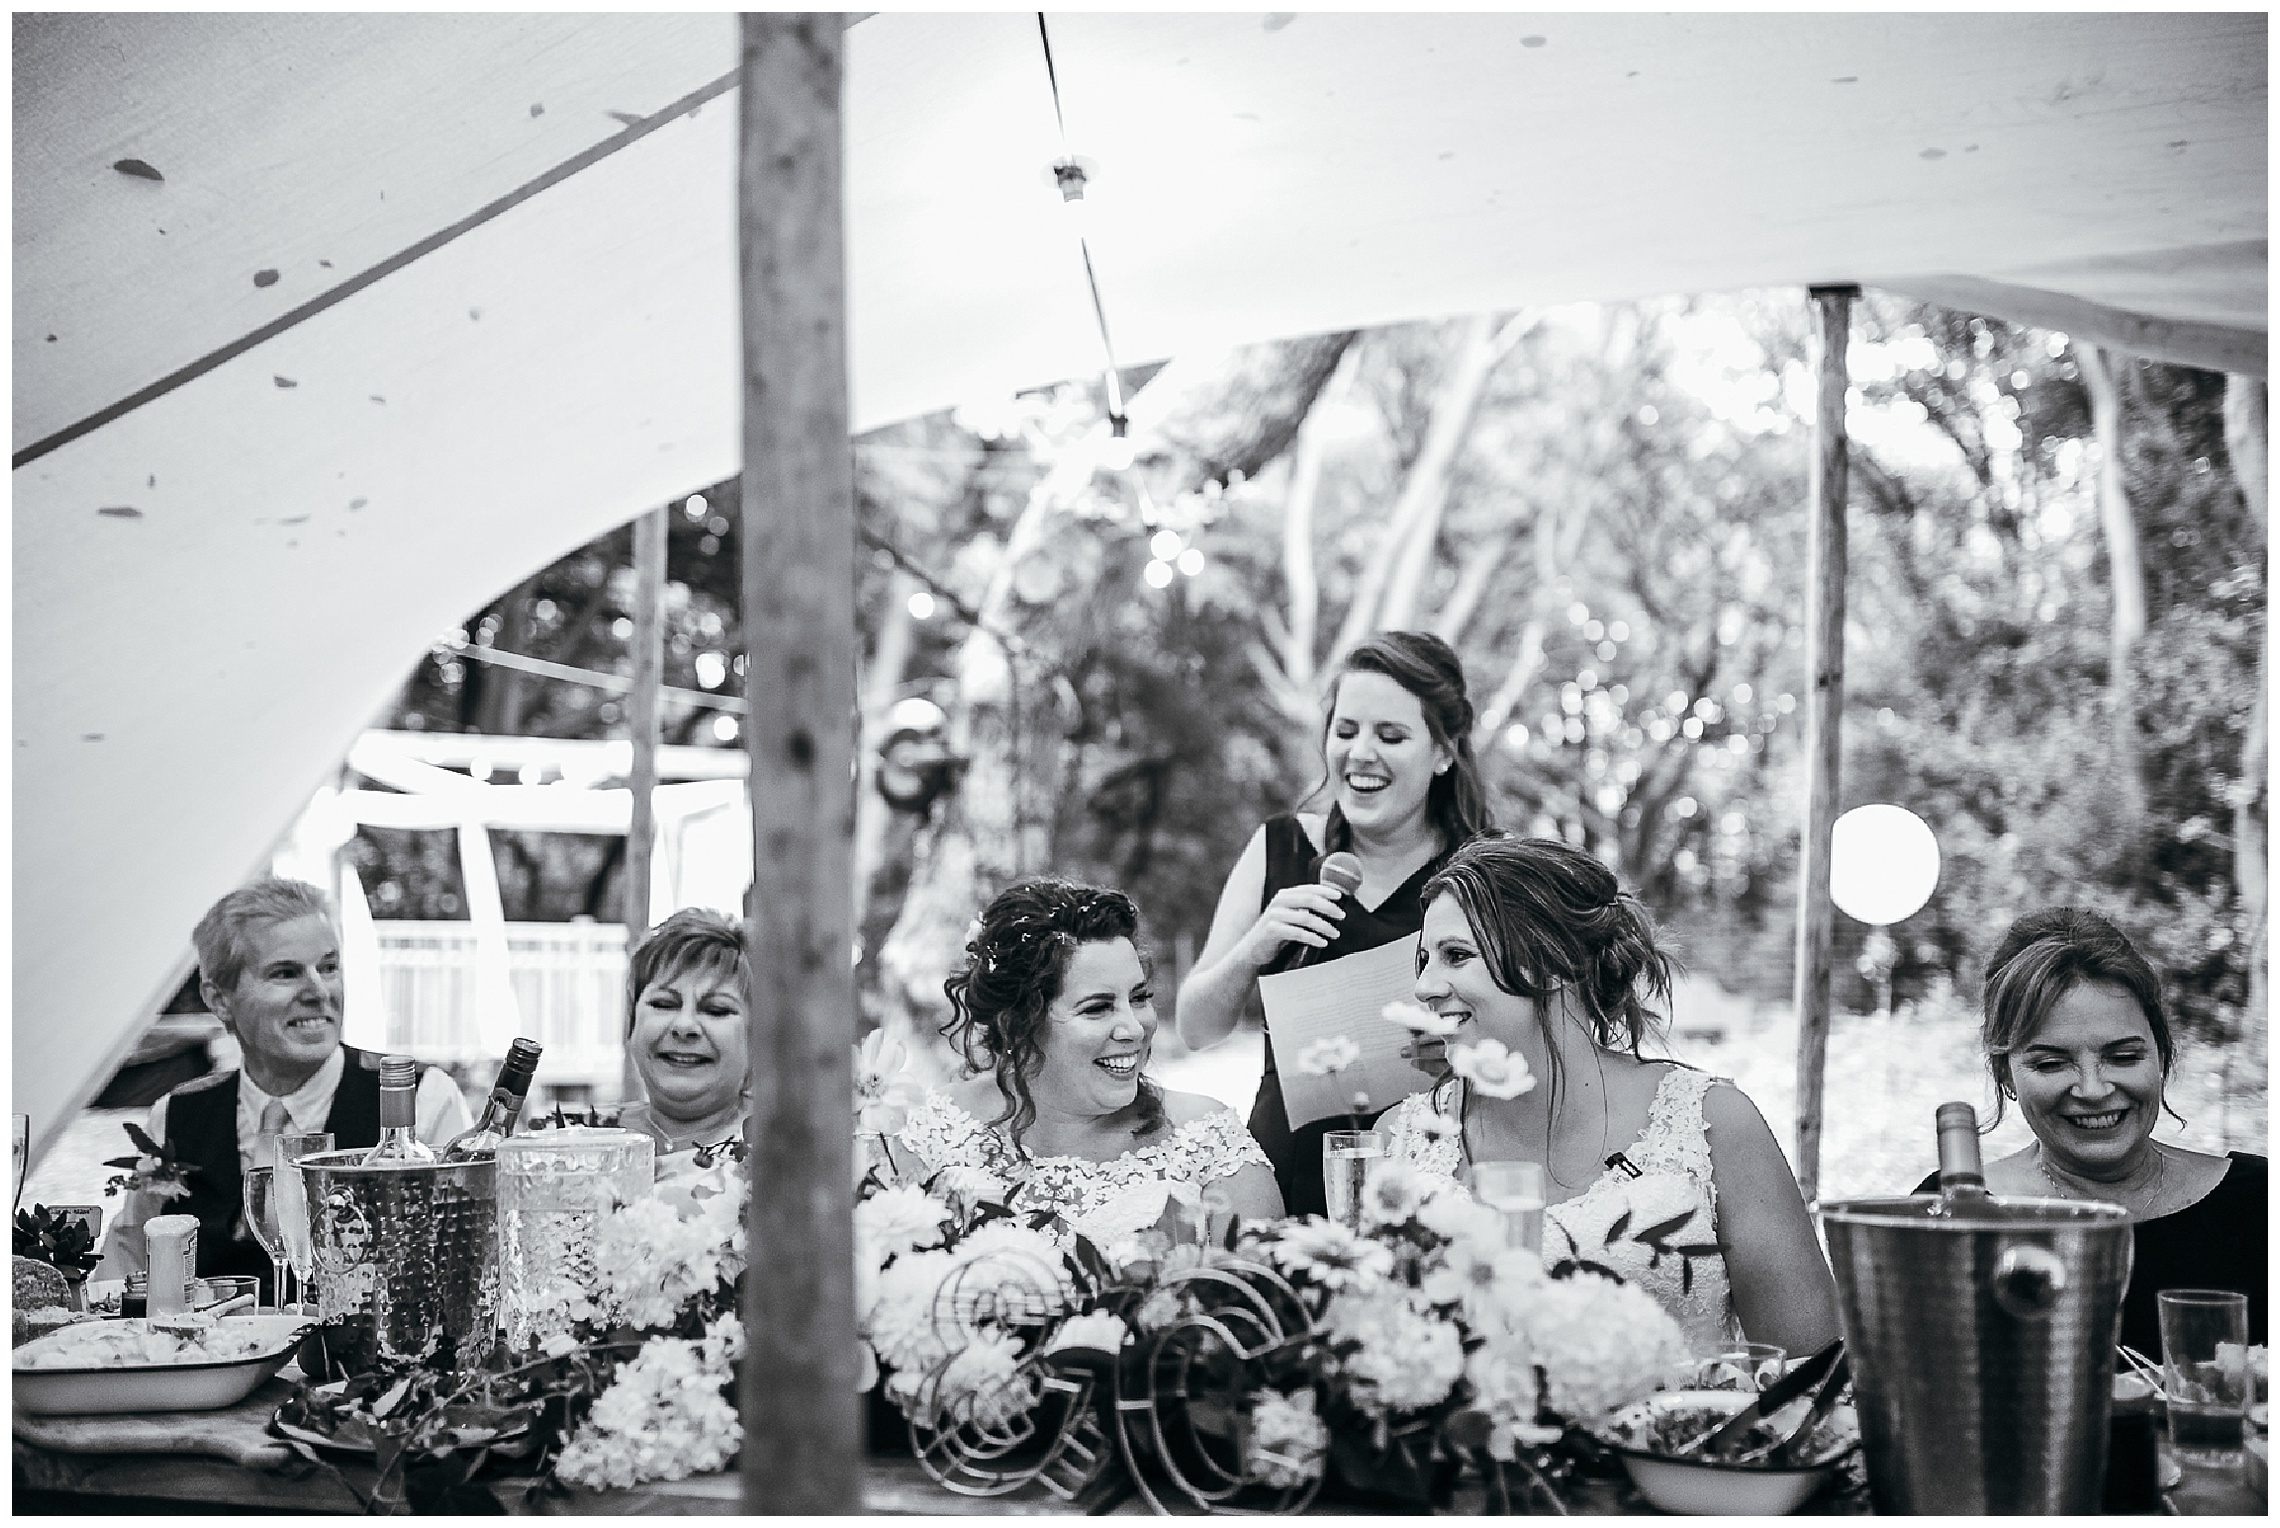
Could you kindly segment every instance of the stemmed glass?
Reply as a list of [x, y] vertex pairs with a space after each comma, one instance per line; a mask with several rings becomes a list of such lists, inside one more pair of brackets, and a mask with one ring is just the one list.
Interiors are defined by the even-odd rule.
[[276, 1183], [277, 1169], [271, 1165], [247, 1170], [243, 1182], [243, 1202], [248, 1228], [270, 1258], [273, 1271], [273, 1305], [281, 1312], [285, 1307], [287, 1265]]
[[28, 1163], [29, 1115], [22, 1113], [12, 1113], [12, 1142], [14, 1182], [12, 1208], [19, 1206]]
[[278, 1140], [278, 1180], [276, 1190], [281, 1235], [295, 1278], [297, 1302], [310, 1302], [313, 1271], [313, 1246], [310, 1209], [305, 1178], [298, 1164], [302, 1158], [334, 1149], [335, 1136], [329, 1132], [282, 1133]]

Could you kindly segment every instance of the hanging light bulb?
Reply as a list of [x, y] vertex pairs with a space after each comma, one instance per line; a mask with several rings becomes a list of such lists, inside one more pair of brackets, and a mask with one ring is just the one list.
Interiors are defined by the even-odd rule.
[[1124, 472], [1134, 464], [1134, 447], [1129, 435], [1129, 420], [1125, 415], [1117, 414], [1110, 417], [1110, 434], [1102, 445], [1098, 460], [1101, 467], [1111, 472]]

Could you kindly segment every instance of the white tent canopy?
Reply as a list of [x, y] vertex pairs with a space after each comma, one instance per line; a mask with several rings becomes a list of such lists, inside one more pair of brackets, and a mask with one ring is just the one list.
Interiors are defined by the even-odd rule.
[[[255, 866], [434, 636], [532, 570], [649, 506], [736, 471], [740, 399], [734, 221], [735, 19], [725, 15], [22, 15], [15, 19], [15, 1085], [42, 1145], [96, 1088], [179, 971], [185, 933], [204, 905]], [[1417, 317], [1738, 286], [1860, 282], [2044, 324], [2169, 360], [2262, 374], [2266, 323], [2266, 21], [2262, 15], [1064, 15], [1051, 20], [1070, 150], [1092, 165], [1095, 249], [1121, 360]], [[1033, 16], [879, 15], [850, 30], [846, 91], [853, 414], [858, 428], [1099, 368], [1091, 310], [1048, 166], [1063, 153]]]

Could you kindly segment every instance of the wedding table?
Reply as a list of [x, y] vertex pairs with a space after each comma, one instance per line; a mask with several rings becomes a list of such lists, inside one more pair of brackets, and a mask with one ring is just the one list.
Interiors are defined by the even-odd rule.
[[[17, 1412], [13, 1418], [13, 1478], [18, 1512], [27, 1510], [27, 1493], [52, 1493], [162, 1515], [170, 1502], [199, 1511], [230, 1507], [349, 1514], [366, 1512], [375, 1473], [370, 1463], [348, 1456], [313, 1465], [267, 1432], [268, 1421], [291, 1387], [280, 1377], [234, 1407], [206, 1412], [40, 1417]], [[1065, 1503], [1036, 1487], [1008, 1498], [972, 1498], [947, 1491], [930, 1480], [914, 1459], [880, 1456], [865, 1461], [861, 1511], [874, 1515], [1146, 1515], [1146, 1505], [1113, 1469], [1076, 1503]], [[529, 1476], [486, 1476], [485, 1482], [509, 1513], [554, 1515], [736, 1515], [742, 1512], [740, 1479], [730, 1472], [606, 1493], [583, 1490], [529, 1497]], [[2185, 1515], [2263, 1514], [2265, 1501], [2235, 1472], [2188, 1470], [2167, 1497], [2168, 1512]], [[1589, 1476], [1574, 1481], [1564, 1498], [1569, 1511], [1587, 1516], [1652, 1512], [1623, 1481]], [[1848, 1471], [1806, 1507], [1806, 1515], [1855, 1514], [1868, 1510], [1856, 1455]], [[1322, 1509], [1352, 1516], [1367, 1511], [1339, 1502]], [[1460, 1493], [1458, 1510], [1478, 1506]]]

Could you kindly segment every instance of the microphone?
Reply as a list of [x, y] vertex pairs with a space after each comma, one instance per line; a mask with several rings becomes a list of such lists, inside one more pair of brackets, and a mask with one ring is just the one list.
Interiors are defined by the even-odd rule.
[[[1358, 891], [1363, 879], [1362, 867], [1358, 857], [1348, 851], [1338, 851], [1325, 856], [1318, 870], [1318, 883], [1331, 888], [1344, 898]], [[1299, 969], [1321, 953], [1317, 947], [1294, 943], [1292, 950], [1276, 963], [1274, 969], [1284, 972]]]

